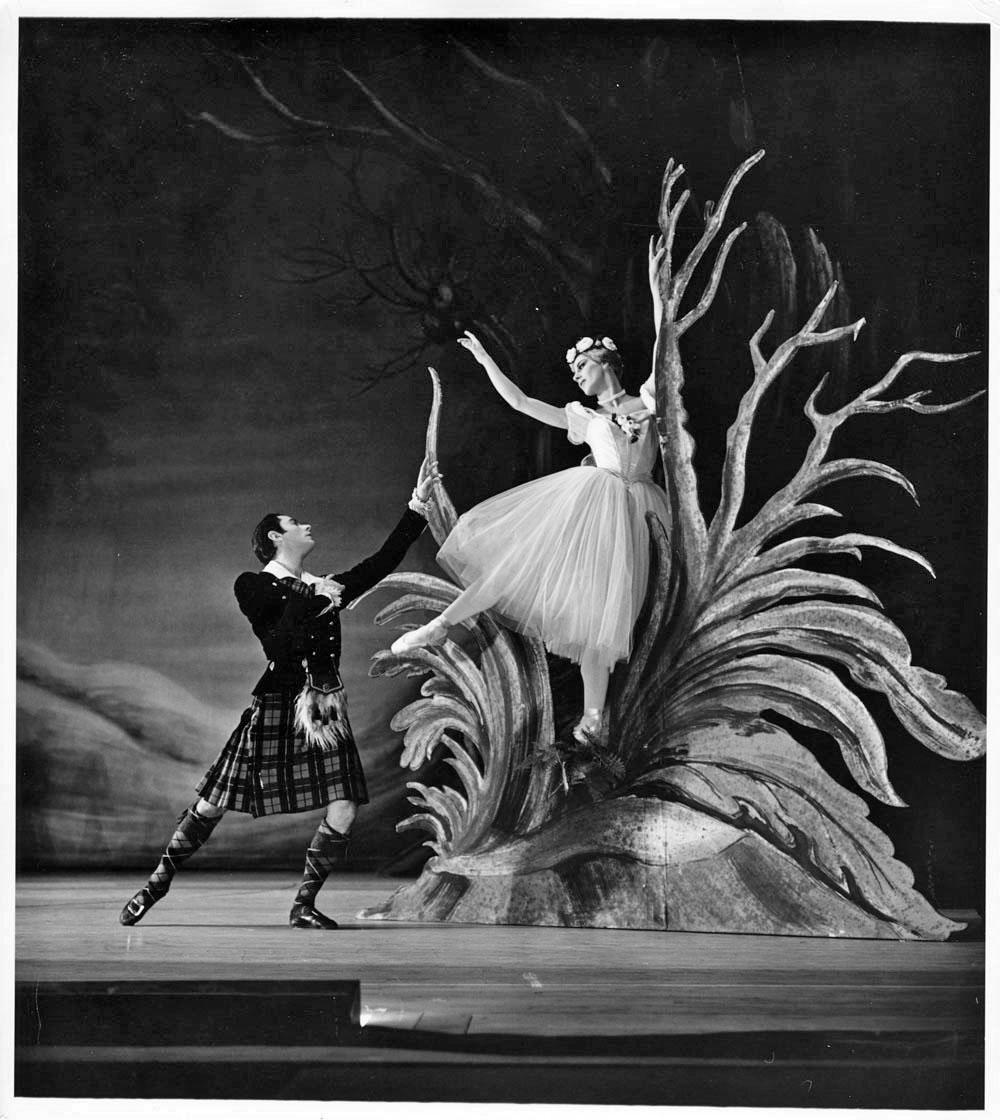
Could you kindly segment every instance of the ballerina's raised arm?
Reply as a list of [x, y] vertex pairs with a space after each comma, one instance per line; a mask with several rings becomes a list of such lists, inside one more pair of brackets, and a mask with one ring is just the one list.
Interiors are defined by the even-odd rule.
[[[650, 411], [622, 388], [623, 361], [612, 338], [595, 331], [578, 339], [566, 352], [565, 359], [576, 387], [593, 402], [592, 407], [573, 400], [560, 409], [528, 396], [503, 373], [471, 332], [458, 340], [486, 370], [497, 392], [513, 409], [567, 432], [571, 442], [591, 448], [584, 463], [525, 483], [482, 501], [459, 518], [438, 554], [438, 560], [464, 589], [438, 617], [400, 637], [390, 647], [396, 656], [444, 641], [450, 628], [485, 610], [494, 610], [513, 628], [540, 636], [550, 652], [579, 663], [583, 688], [584, 714], [572, 733], [581, 742], [606, 738], [605, 706], [611, 669], [629, 656], [633, 629], [647, 588], [649, 546], [647, 512], [667, 523], [667, 497], [650, 475], [657, 448]], [[651, 246], [650, 261], [651, 285], [661, 254]]]
[[567, 429], [568, 423], [564, 409], [551, 405], [525, 394], [499, 367], [486, 351], [479, 339], [467, 330], [464, 336], [456, 341], [468, 351], [486, 371], [494, 387], [505, 402], [515, 409], [541, 422], [560, 429]]

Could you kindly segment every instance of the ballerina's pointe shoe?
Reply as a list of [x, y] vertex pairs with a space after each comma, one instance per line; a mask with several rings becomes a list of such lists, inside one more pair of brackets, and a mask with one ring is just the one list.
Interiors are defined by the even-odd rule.
[[603, 723], [603, 709], [587, 708], [582, 717], [573, 730], [573, 738], [580, 743], [586, 743], [601, 739]]
[[418, 648], [440, 644], [444, 642], [449, 626], [438, 617], [424, 625], [413, 630], [406, 632], [391, 645], [390, 650], [392, 654], [402, 654]]

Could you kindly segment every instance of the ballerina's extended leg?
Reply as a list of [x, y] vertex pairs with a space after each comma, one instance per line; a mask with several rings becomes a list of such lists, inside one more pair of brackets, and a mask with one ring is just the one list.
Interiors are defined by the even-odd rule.
[[414, 649], [439, 644], [444, 641], [449, 628], [477, 614], [493, 605], [494, 598], [483, 594], [474, 588], [468, 588], [438, 616], [422, 626], [407, 632], [391, 644], [390, 650], [394, 654], [402, 654]]
[[[463, 592], [445, 611], [424, 625], [406, 633], [392, 643], [391, 653], [399, 655], [418, 648], [440, 644], [445, 639], [448, 629], [493, 605], [493, 598], [486, 596], [473, 587]], [[573, 736], [580, 742], [603, 738], [604, 709], [611, 670], [594, 650], [586, 650], [581, 658], [580, 670], [584, 688], [584, 714], [574, 729]]]

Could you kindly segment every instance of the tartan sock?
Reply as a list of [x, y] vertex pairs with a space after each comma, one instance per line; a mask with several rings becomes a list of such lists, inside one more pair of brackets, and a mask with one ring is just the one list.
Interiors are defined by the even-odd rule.
[[330, 871], [344, 860], [348, 844], [348, 837], [333, 828], [324, 820], [320, 824], [307, 851], [304, 872], [294, 900], [295, 905], [313, 905], [316, 896], [326, 879]]
[[183, 812], [178, 819], [177, 827], [159, 863], [148, 881], [146, 888], [155, 900], [159, 900], [167, 893], [178, 866], [185, 861], [206, 842], [221, 817], [212, 818], [201, 816], [193, 806]]

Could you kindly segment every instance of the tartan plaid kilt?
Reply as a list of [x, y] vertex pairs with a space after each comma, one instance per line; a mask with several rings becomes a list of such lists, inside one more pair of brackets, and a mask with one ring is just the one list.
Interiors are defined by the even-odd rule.
[[220, 807], [257, 816], [300, 812], [322, 807], [335, 800], [349, 800], [359, 804], [368, 802], [367, 787], [359, 754], [346, 716], [346, 738], [336, 750], [307, 745], [303, 732], [294, 727], [295, 692], [266, 692], [255, 697], [220, 754], [197, 787], [197, 793], [205, 800]]

